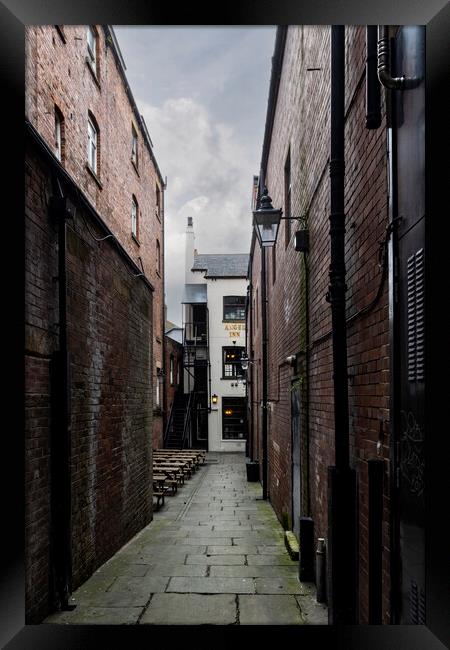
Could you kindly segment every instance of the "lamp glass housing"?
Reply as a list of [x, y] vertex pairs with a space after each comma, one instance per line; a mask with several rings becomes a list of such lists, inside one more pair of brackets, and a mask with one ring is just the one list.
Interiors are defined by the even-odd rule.
[[276, 243], [281, 215], [281, 210], [272, 209], [266, 210], [257, 210], [253, 212], [254, 219], [253, 224], [256, 229], [256, 234], [261, 247], [271, 247]]

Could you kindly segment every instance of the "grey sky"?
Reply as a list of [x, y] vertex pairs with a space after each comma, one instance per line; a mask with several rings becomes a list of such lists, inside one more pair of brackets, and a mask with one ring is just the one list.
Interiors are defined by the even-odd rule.
[[181, 325], [181, 296], [184, 279], [184, 235], [187, 216], [193, 216], [197, 250], [201, 253], [244, 253], [249, 251], [251, 231], [251, 192], [253, 175], [259, 172], [275, 33], [275, 27], [172, 27], [114, 26], [116, 34], [125, 62], [127, 77], [139, 109], [145, 119], [163, 177], [167, 175], [167, 189], [165, 195], [166, 239], [165, 243], [166, 299], [169, 320]]

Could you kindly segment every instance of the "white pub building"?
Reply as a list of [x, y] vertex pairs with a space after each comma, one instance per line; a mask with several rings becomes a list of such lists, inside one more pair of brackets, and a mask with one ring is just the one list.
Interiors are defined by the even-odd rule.
[[247, 289], [248, 254], [198, 254], [195, 248], [195, 240], [192, 217], [188, 217], [186, 233], [185, 260], [185, 285], [183, 298], [184, 360], [184, 388], [186, 413], [189, 413], [189, 431], [186, 435], [186, 446], [200, 447], [213, 451], [245, 451], [246, 429], [245, 376], [240, 361], [246, 345], [245, 320], [245, 308]]

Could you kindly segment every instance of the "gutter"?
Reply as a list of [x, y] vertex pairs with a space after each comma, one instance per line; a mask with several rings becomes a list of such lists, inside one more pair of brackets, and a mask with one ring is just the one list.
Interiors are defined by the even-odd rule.
[[[279, 88], [288, 26], [277, 26], [274, 53], [272, 59], [272, 69], [270, 82], [268, 103], [265, 126], [265, 130], [260, 169], [266, 171], [269, 154], [276, 109]], [[261, 173], [260, 176], [259, 195], [264, 185], [264, 178], [265, 174]]]

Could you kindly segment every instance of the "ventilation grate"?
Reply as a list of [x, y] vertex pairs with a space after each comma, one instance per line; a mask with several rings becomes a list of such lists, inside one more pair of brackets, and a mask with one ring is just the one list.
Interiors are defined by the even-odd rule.
[[407, 328], [408, 348], [408, 381], [424, 381], [424, 374], [425, 314], [424, 297], [425, 283], [424, 252], [423, 247], [407, 259], [407, 314], [408, 324]]

